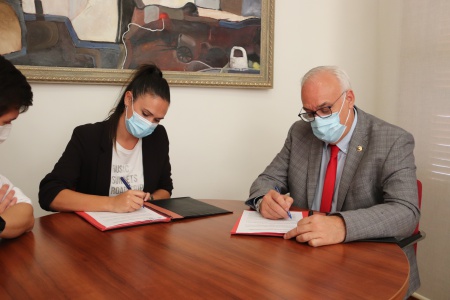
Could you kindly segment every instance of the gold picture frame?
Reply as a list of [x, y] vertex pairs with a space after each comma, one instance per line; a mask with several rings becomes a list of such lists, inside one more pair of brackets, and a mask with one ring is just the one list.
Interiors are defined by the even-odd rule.
[[[221, 68], [216, 68], [215, 72], [183, 71], [175, 71], [165, 70], [160, 66], [163, 71], [165, 77], [172, 86], [226, 87], [235, 88], [272, 88], [273, 84], [273, 66], [274, 44], [274, 18], [275, 0], [260, 0], [261, 16], [260, 24], [259, 59], [258, 71], [253, 73], [237, 72], [223, 72]], [[24, 64], [16, 64], [30, 82], [51, 83], [96, 84], [122, 85], [128, 81], [133, 69], [94, 68], [53, 67], [28, 65]], [[241, 5], [246, 0], [240, 0]]]

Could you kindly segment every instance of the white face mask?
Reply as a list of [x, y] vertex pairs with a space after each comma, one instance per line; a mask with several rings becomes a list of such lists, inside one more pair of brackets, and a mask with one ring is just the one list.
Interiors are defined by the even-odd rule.
[[0, 126], [0, 144], [4, 142], [8, 137], [10, 133], [12, 126], [11, 124], [6, 124], [2, 126]]

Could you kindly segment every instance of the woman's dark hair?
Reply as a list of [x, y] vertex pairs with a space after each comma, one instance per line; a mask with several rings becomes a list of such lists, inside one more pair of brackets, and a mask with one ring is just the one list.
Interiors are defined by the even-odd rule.
[[8, 112], [12, 109], [18, 109], [21, 114], [29, 109], [27, 108], [32, 105], [33, 95], [31, 88], [25, 76], [9, 61], [0, 55], [0, 116]]
[[164, 100], [170, 103], [170, 91], [169, 86], [160, 69], [155, 64], [146, 64], [137, 69], [133, 75], [131, 80], [123, 92], [115, 108], [112, 109], [108, 118], [109, 122], [109, 134], [111, 141], [115, 142], [117, 127], [121, 116], [125, 109], [124, 101], [126, 92], [131, 91], [134, 99], [135, 99], [144, 94], [149, 94], [160, 97]]

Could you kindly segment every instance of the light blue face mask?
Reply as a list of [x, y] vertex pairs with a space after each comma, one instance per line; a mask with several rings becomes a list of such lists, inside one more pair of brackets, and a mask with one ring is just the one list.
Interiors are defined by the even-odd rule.
[[[339, 111], [340, 112], [332, 113], [330, 117], [325, 118], [321, 118], [316, 116], [314, 120], [311, 124], [312, 129], [315, 136], [324, 142], [333, 144], [339, 140], [346, 129], [346, 125], [341, 125], [339, 116], [346, 98], [344, 98], [343, 102]], [[345, 124], [347, 123], [350, 113], [349, 113], [345, 122]]]
[[127, 117], [127, 111], [128, 107], [126, 108], [125, 121], [126, 128], [130, 134], [131, 134], [137, 138], [142, 138], [148, 136], [153, 133], [158, 124], [157, 123], [153, 123], [149, 121], [134, 111], [133, 103], [134, 103], [133, 98], [132, 100], [132, 106], [133, 114], [128, 120]]

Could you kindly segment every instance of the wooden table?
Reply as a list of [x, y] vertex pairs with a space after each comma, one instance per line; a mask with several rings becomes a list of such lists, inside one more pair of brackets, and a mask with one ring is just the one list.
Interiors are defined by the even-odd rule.
[[0, 281], [0, 299], [140, 299], [187, 299], [402, 299], [407, 290], [409, 266], [406, 256], [398, 246], [391, 244], [365, 243], [359, 242], [315, 248], [277, 237], [229, 235], [233, 225], [246, 207], [241, 201], [221, 200], [204, 200], [204, 201], [235, 212], [230, 214], [147, 225], [101, 232], [73, 213], [58, 213], [38, 218], [33, 231], [13, 240], [0, 240], [0, 267], [2, 274]]

